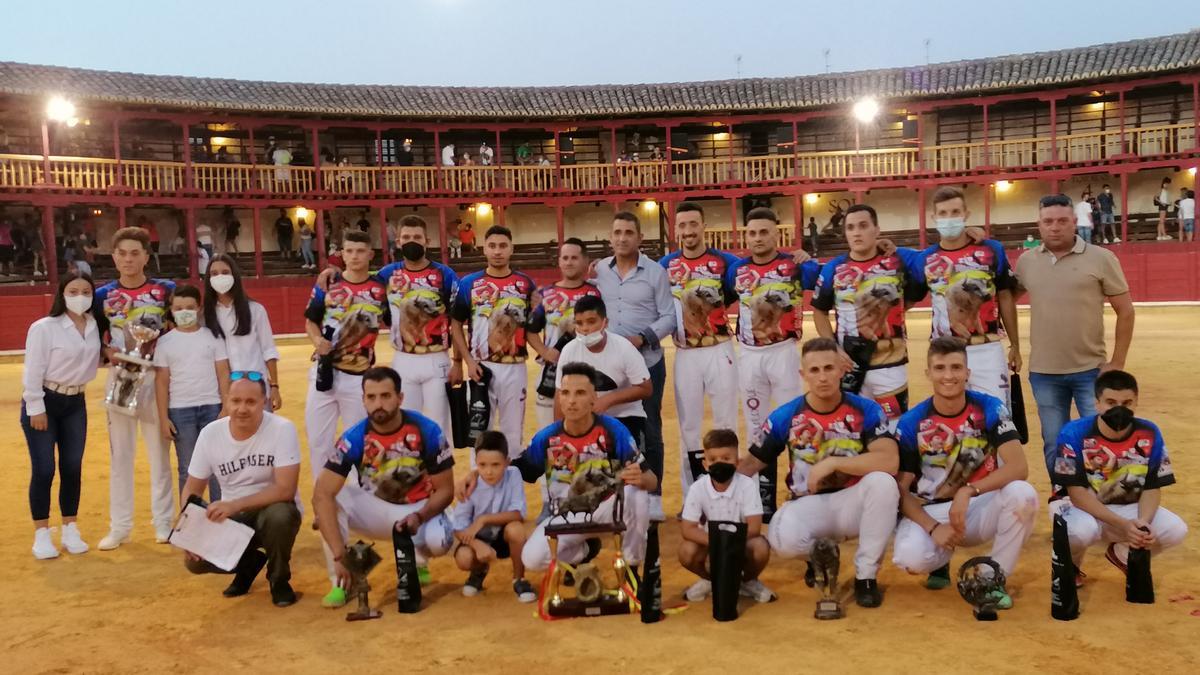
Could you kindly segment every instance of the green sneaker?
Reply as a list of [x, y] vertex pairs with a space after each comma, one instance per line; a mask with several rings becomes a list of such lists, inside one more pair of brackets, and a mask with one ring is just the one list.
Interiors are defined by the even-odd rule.
[[998, 589], [989, 594], [989, 597], [994, 603], [998, 610], [1007, 610], [1012, 608], [1013, 602], [1011, 598], [1007, 593], [1005, 589]]
[[322, 606], [326, 608], [333, 609], [340, 608], [346, 605], [347, 599], [345, 590], [338, 586], [335, 586], [322, 598]]
[[419, 582], [421, 586], [427, 586], [431, 584], [431, 574], [428, 565], [420, 565], [417, 569]]
[[948, 564], [935, 570], [929, 574], [925, 583], [927, 589], [934, 590], [940, 590], [945, 588], [950, 585], [950, 568]]

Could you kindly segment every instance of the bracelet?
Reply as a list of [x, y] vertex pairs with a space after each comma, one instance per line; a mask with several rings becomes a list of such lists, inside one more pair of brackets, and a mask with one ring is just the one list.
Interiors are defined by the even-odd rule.
[[964, 486], [971, 488], [974, 492], [973, 496], [977, 497], [980, 496], [981, 492], [977, 486], [971, 483], [968, 483]]
[[932, 534], [937, 528], [942, 523], [938, 522], [936, 522], [927, 530], [927, 534], [932, 535]]
[[280, 388], [278, 384], [276, 383], [272, 383], [269, 385], [271, 389], [278, 389]]

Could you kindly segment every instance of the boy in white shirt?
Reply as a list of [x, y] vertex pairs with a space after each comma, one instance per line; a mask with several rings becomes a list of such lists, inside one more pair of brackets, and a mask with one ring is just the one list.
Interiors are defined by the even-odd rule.
[[[171, 302], [171, 314], [176, 328], [159, 338], [153, 361], [157, 372], [155, 383], [159, 419], [167, 421], [159, 426], [165, 443], [174, 441], [178, 465], [178, 482], [181, 493], [187, 478], [187, 471], [200, 430], [220, 417], [230, 381], [230, 371], [224, 341], [216, 338], [209, 330], [200, 330], [200, 292], [195, 286], [179, 285], [174, 291]], [[209, 482], [210, 501], [217, 501], [221, 498], [218, 482], [214, 479]]]
[[[556, 375], [556, 385], [561, 386], [561, 366], [577, 362], [586, 363], [597, 371], [595, 413], [614, 417], [629, 430], [640, 450], [644, 451], [646, 415], [642, 401], [652, 395], [652, 386], [648, 369], [639, 351], [625, 338], [607, 331], [608, 324], [605, 303], [600, 297], [584, 296], [575, 303], [574, 316], [576, 337], [563, 347], [558, 361], [559, 371]], [[555, 419], [562, 419], [563, 415], [556, 402]]]
[[1194, 241], [1195, 217], [1195, 202], [1194, 198], [1195, 194], [1193, 190], [1187, 190], [1178, 203], [1178, 216], [1181, 241]]
[[770, 547], [761, 530], [763, 509], [757, 480], [737, 472], [739, 440], [735, 432], [728, 429], [712, 429], [703, 438], [703, 464], [707, 474], [700, 477], [688, 491], [682, 513], [681, 542], [677, 551], [681, 566], [702, 577], [685, 591], [685, 598], [690, 602], [701, 602], [713, 591], [707, 566], [709, 542], [707, 521], [715, 521], [745, 523], [747, 527], [746, 551], [740, 595], [752, 598], [760, 603], [773, 602], [777, 596], [757, 579], [770, 558]]
[[513, 590], [520, 602], [529, 603], [538, 599], [534, 587], [525, 579], [521, 553], [526, 537], [524, 525], [526, 506], [523, 481], [519, 470], [509, 464], [507, 437], [499, 431], [489, 430], [482, 433], [475, 449], [475, 469], [480, 480], [468, 498], [455, 505], [451, 519], [454, 531], [455, 545], [452, 554], [459, 569], [471, 572], [462, 590], [463, 596], [472, 597], [480, 593], [491, 562], [498, 559], [511, 558], [513, 573]]

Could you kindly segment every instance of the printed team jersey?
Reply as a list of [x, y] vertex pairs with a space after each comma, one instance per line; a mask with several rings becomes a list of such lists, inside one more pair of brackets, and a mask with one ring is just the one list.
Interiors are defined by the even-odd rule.
[[866, 261], [855, 260], [845, 253], [822, 265], [812, 302], [814, 308], [827, 312], [836, 310], [836, 333], [839, 344], [847, 337], [859, 338], [876, 343], [870, 362], [871, 369], [901, 365], [907, 362], [905, 311], [905, 302], [920, 298], [922, 294], [900, 255], [878, 255]]
[[644, 471], [649, 470], [632, 436], [626, 427], [616, 419], [605, 415], [597, 415], [590, 430], [581, 436], [573, 436], [567, 433], [561, 420], [544, 428], [535, 435], [522, 455], [515, 460], [525, 481], [532, 483], [542, 476], [547, 477], [547, 488], [551, 498], [562, 499], [572, 492], [572, 486], [579, 483], [576, 492], [588, 489], [589, 471], [599, 471], [617, 474], [626, 463], [638, 462]]
[[913, 487], [915, 493], [929, 502], [950, 500], [962, 486], [982, 479], [999, 467], [998, 448], [1006, 442], [1019, 439], [1019, 435], [1007, 409], [1000, 400], [989, 395], [968, 391], [964, 408], [955, 415], [943, 415], [935, 410], [932, 397], [924, 401], [900, 417], [896, 429], [900, 451], [900, 470], [911, 473], [917, 477]]
[[914, 254], [913, 274], [920, 274], [920, 283], [932, 292], [931, 304], [933, 312], [931, 338], [954, 335], [967, 340], [972, 344], [1000, 341], [1005, 335], [1000, 320], [997, 292], [1016, 288], [1015, 278], [1002, 245], [993, 239], [978, 244], [972, 243], [957, 250], [944, 250], [937, 244]]
[[793, 261], [791, 256], [781, 252], [767, 264], [756, 264], [751, 257], [743, 258], [730, 266], [726, 274], [726, 281], [738, 298], [737, 338], [742, 344], [751, 348], [768, 346], [788, 340], [797, 340], [801, 338], [803, 292], [814, 288], [820, 265], [811, 259], [798, 267]]
[[386, 286], [392, 329], [391, 340], [396, 349], [409, 354], [422, 354], [447, 351], [451, 346], [449, 308], [457, 277], [453, 270], [441, 263], [433, 262], [421, 270], [406, 269], [401, 261], [384, 266], [375, 277]]
[[175, 288], [175, 282], [162, 279], [149, 279], [137, 288], [127, 288], [120, 285], [119, 281], [113, 281], [96, 289], [93, 310], [98, 320], [105, 319], [109, 325], [110, 337], [109, 344], [118, 349], [123, 349], [125, 345], [125, 325], [143, 320], [152, 321], [162, 329], [171, 295]]
[[687, 348], [709, 346], [730, 340], [730, 334], [726, 307], [736, 301], [737, 297], [726, 282], [726, 271], [738, 261], [738, 257], [709, 247], [702, 255], [695, 258], [687, 258], [682, 251], [675, 251], [660, 260], [660, 264], [666, 269], [674, 300], [676, 327], [673, 337], [675, 345], [679, 348]]
[[[783, 451], [787, 450], [790, 468], [786, 482], [793, 496], [799, 497], [808, 494], [808, 474], [812, 465], [829, 456], [853, 457], [867, 452], [869, 444], [879, 438], [892, 438], [885, 415], [879, 405], [872, 400], [848, 393], [842, 393], [842, 402], [829, 412], [818, 412], [808, 407], [805, 396], [798, 397], [776, 409], [763, 425], [762, 441], [750, 449], [750, 453], [765, 463], [772, 464]], [[820, 493], [834, 492], [854, 485], [860, 477], [835, 473], [821, 486]]]
[[599, 289], [588, 281], [577, 287], [563, 287], [552, 284], [539, 289], [535, 297], [535, 306], [529, 320], [528, 330], [536, 333], [544, 331], [543, 341], [549, 347], [558, 348], [559, 340], [565, 336], [569, 338], [574, 336], [574, 307], [579, 299], [586, 296], [600, 297]]
[[351, 374], [362, 374], [374, 364], [375, 356], [374, 346], [381, 322], [387, 323], [390, 319], [387, 309], [386, 287], [378, 279], [370, 278], [360, 283], [352, 283], [343, 278], [330, 284], [328, 290], [324, 291], [318, 286], [314, 286], [305, 314], [306, 318], [317, 324], [325, 334], [329, 328], [333, 328], [333, 363], [335, 369]]
[[385, 501], [396, 504], [412, 504], [428, 498], [432, 492], [431, 475], [452, 469], [454, 462], [453, 453], [437, 424], [418, 412], [401, 409], [402, 423], [399, 429], [389, 434], [383, 434], [371, 428], [370, 419], [364, 419], [344, 432], [326, 462], [325, 468], [346, 477], [352, 468], [357, 469], [359, 484], [364, 490]]
[[531, 310], [535, 284], [527, 275], [514, 271], [504, 277], [492, 277], [482, 270], [463, 277], [456, 287], [452, 306], [453, 318], [469, 325], [471, 355], [479, 360], [500, 363], [520, 363], [526, 360], [527, 348], [525, 331]]
[[1160, 431], [1156, 425], [1145, 419], [1135, 418], [1132, 432], [1123, 440], [1111, 440], [1102, 435], [1097, 425], [1097, 415], [1070, 421], [1061, 431], [1057, 440], [1057, 452], [1053, 470], [1053, 483], [1057, 485], [1090, 487], [1103, 504], [1136, 504], [1144, 490], [1158, 489], [1175, 483], [1173, 469]]

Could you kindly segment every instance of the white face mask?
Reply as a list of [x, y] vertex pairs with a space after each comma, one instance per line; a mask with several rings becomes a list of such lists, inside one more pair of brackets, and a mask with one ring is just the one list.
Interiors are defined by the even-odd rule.
[[176, 310], [171, 312], [176, 325], [181, 328], [189, 328], [196, 325], [198, 318], [198, 310]]
[[210, 276], [209, 282], [213, 289], [220, 294], [228, 293], [234, 285], [234, 278], [232, 274], [219, 274]]
[[90, 295], [81, 295], [65, 296], [64, 299], [67, 309], [74, 314], [82, 315], [88, 312], [91, 308], [94, 296]]
[[599, 344], [604, 338], [604, 330], [600, 330], [589, 334], [577, 334], [575, 339], [581, 342], [586, 347], [593, 347]]
[[965, 228], [965, 220], [959, 216], [952, 218], [939, 218], [935, 219], [936, 228], [943, 239], [956, 239], [961, 235]]

